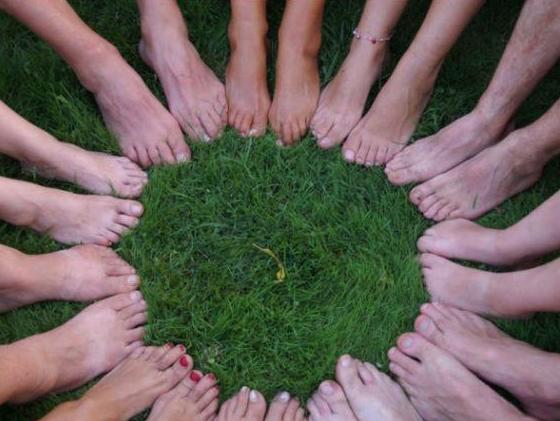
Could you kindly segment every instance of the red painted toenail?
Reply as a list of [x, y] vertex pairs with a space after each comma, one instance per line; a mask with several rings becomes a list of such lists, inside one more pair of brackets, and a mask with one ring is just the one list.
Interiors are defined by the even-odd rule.
[[179, 361], [182, 367], [187, 367], [189, 366], [189, 362], [187, 357], [186, 356], [182, 356]]
[[165, 345], [167, 349], [168, 348], [173, 348], [174, 345], [172, 345], [174, 344], [170, 342]]
[[186, 349], [184, 345], [178, 345], [178, 347], [181, 352], [185, 352]]
[[193, 382], [197, 382], [196, 383], [200, 381], [202, 377], [201, 376], [199, 373], [193, 371], [190, 376], [190, 378]]

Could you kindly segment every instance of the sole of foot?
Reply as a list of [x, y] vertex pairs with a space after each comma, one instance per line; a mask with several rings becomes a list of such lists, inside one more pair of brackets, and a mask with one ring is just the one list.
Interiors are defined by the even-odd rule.
[[266, 400], [258, 391], [252, 390], [244, 386], [235, 396], [223, 403], [216, 419], [218, 421], [260, 421], [264, 419], [266, 412]]
[[434, 344], [450, 353], [469, 369], [490, 383], [495, 384], [513, 393], [521, 402], [526, 412], [542, 420], [556, 420], [560, 412], [560, 386], [557, 380], [560, 357], [556, 354], [547, 353], [508, 336], [502, 332], [492, 323], [472, 313], [453, 308], [442, 304], [426, 304], [421, 307], [421, 314], [415, 322], [416, 331]]

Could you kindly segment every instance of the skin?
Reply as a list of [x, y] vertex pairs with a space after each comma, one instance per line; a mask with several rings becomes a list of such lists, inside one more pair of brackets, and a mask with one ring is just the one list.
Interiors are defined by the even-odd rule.
[[343, 156], [346, 161], [362, 165], [385, 165], [409, 142], [424, 109], [428, 103], [440, 69], [445, 58], [467, 25], [484, 3], [484, 0], [475, 0], [466, 2], [454, 3], [444, 0], [434, 0], [420, 29], [409, 48], [399, 62], [390, 79], [386, 82], [371, 108], [351, 132], [342, 149]]
[[309, 421], [358, 421], [353, 412], [341, 386], [337, 383], [332, 381], [327, 381], [322, 383], [320, 388], [312, 395], [307, 404], [307, 408], [309, 412]]
[[134, 292], [116, 295], [91, 305], [72, 319], [56, 329], [9, 344], [0, 346], [0, 368], [3, 374], [0, 384], [0, 403], [20, 404], [31, 401], [49, 393], [56, 393], [76, 389], [99, 375], [110, 371], [142, 344], [144, 333], [144, 324], [147, 318], [147, 306], [138, 290]]
[[[52, 46], [59, 55], [72, 67], [83, 86], [94, 95], [108, 127], [118, 140], [122, 151], [129, 159], [145, 167], [158, 164], [184, 162], [190, 159], [190, 151], [184, 141], [179, 125], [173, 117], [152, 94], [138, 75], [124, 60], [114, 46], [93, 31], [82, 21], [65, 0], [54, 0], [46, 3], [40, 0], [22, 2], [18, 0], [0, 0], [0, 8], [16, 18]], [[57, 24], [51, 25], [54, 20]]]
[[27, 227], [44, 234], [62, 243], [69, 244], [87, 243], [108, 246], [119, 241], [121, 236], [139, 223], [139, 218], [143, 212], [143, 206], [139, 202], [103, 196], [78, 195], [25, 182], [0, 177], [0, 219], [17, 226]]
[[135, 198], [140, 196], [148, 181], [148, 175], [127, 158], [112, 156], [107, 154], [87, 151], [70, 144], [60, 142], [52, 136], [25, 120], [0, 101], [0, 153], [7, 155], [21, 162], [25, 168], [48, 178], [71, 182], [75, 183], [91, 193], [107, 195], [114, 194], [121, 197], [130, 198]]
[[[353, 37], [350, 51], [334, 79], [323, 90], [320, 97], [318, 107], [311, 122], [311, 128], [316, 139], [319, 147], [326, 149], [341, 144], [362, 117], [368, 94], [373, 84], [380, 76], [384, 61], [388, 57], [389, 47], [389, 42], [379, 42], [375, 44], [365, 40], [358, 40]], [[390, 36], [407, 3], [407, 0], [367, 0], [357, 30], [379, 38], [385, 38]]]
[[503, 134], [518, 108], [552, 67], [560, 56], [560, 46], [557, 41], [560, 36], [560, 4], [554, 0], [529, 0], [525, 3], [512, 35], [495, 73], [487, 89], [472, 112], [454, 122], [434, 135], [418, 141], [401, 152], [387, 165], [386, 174], [393, 184], [400, 185], [426, 181], [449, 170], [503, 138]]
[[[202, 60], [189, 39], [189, 32], [180, 9], [175, 0], [164, 0], [156, 2], [149, 0], [137, 0], [141, 18], [142, 39], [140, 43], [140, 53], [145, 62], [156, 72], [162, 84], [171, 113], [179, 123], [184, 132], [193, 140], [201, 140], [208, 143], [220, 136], [227, 122], [227, 107], [224, 87], [222, 83]], [[166, 159], [171, 160], [172, 156], [168, 154]]]

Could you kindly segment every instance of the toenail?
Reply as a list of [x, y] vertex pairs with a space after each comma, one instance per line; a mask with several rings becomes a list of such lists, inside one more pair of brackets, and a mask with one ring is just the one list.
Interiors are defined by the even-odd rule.
[[244, 393], [250, 390], [249, 389], [247, 386], [246, 386], [244, 386], [239, 390]]
[[187, 357], [186, 356], [182, 356], [179, 361], [181, 366], [185, 367], [185, 368], [189, 366], [189, 362]]
[[284, 144], [282, 140], [278, 139], [276, 141], [276, 145], [281, 147], [285, 145]]
[[208, 374], [208, 378], [212, 379], [210, 380], [215, 380], [216, 378], [214, 374], [213, 373], [209, 373], [211, 374]]
[[250, 401], [255, 402], [259, 399], [258, 398], [256, 391], [252, 390], [251, 391], [249, 397]]
[[283, 392], [279, 395], [278, 400], [281, 402], [288, 402], [288, 401], [290, 398], [290, 394], [287, 392]]
[[198, 383], [201, 379], [202, 378], [200, 374], [198, 372], [194, 372], [194, 371], [190, 374], [190, 378], [193, 382]]
[[397, 349], [393, 347], [388, 351], [388, 355], [391, 356], [393, 356], [395, 354], [396, 350]]
[[178, 163], [179, 162], [184, 162], [188, 161], [188, 159], [187, 155], [183, 154], [181, 154], [177, 156]]
[[203, 137], [203, 141], [206, 143], [210, 143], [211, 139], [207, 134], [204, 134]]
[[410, 348], [412, 346], [413, 342], [413, 340], [409, 338], [406, 338], [402, 343], [403, 348]]
[[348, 150], [344, 152], [344, 156], [346, 160], [351, 161], [353, 161], [355, 156], [354, 152], [350, 150]]
[[133, 213], [138, 214], [140, 214], [142, 211], [142, 206], [141, 206], [137, 204], [133, 204], [131, 208]]
[[341, 359], [341, 364], [343, 367], [347, 367], [350, 366], [351, 361], [351, 357], [349, 356], [343, 356]]
[[178, 347], [181, 352], [185, 352], [186, 349], [184, 345], [180, 344], [179, 346], [178, 344]]
[[140, 300], [141, 296], [141, 293], [139, 291], [135, 291], [130, 294], [130, 299], [135, 302]]
[[326, 382], [322, 384], [321, 384], [320, 388], [321, 392], [325, 394], [326, 395], [331, 395], [334, 391], [334, 390], [330, 383]]
[[129, 276], [127, 281], [129, 285], [133, 285], [133, 286], [138, 284], [138, 277], [135, 275], [131, 275], [133, 276]]
[[429, 320], [425, 320], [420, 323], [419, 330], [422, 332], [427, 332], [429, 328], [430, 324], [430, 322]]
[[250, 130], [249, 131], [249, 136], [255, 136], [257, 134], [257, 130], [256, 129], [252, 129]]
[[326, 139], [322, 139], [319, 144], [322, 146], [328, 146], [330, 142], [330, 140], [325, 138]]
[[173, 343], [169, 342], [164, 346], [169, 349], [173, 348], [174, 344], [173, 346]]

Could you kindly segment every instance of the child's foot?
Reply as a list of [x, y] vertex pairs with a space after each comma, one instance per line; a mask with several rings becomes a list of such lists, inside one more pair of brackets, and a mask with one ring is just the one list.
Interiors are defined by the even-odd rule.
[[49, 332], [24, 339], [5, 347], [5, 354], [12, 352], [16, 360], [21, 361], [26, 368], [17, 376], [16, 389], [8, 399], [11, 403], [21, 403], [30, 401], [48, 393], [55, 393], [75, 389], [101, 374], [110, 371], [132, 352], [142, 345], [147, 306], [138, 290], [131, 293], [117, 295], [91, 305], [65, 324]]
[[247, 387], [243, 387], [238, 394], [227, 401], [223, 404], [215, 421], [262, 421], [264, 418], [266, 410], [266, 402], [263, 396], [257, 391], [248, 389]]
[[500, 396], [470, 372], [447, 352], [437, 347], [418, 334], [410, 333], [400, 337], [398, 341], [398, 348], [393, 348], [389, 351], [390, 369], [408, 394], [413, 405], [424, 420], [492, 419], [509, 420], [519, 420], [524, 419], [523, 415], [512, 405]]
[[76, 301], [84, 302], [104, 298], [108, 296], [132, 291], [138, 288], [140, 280], [133, 268], [109, 248], [92, 245], [84, 245], [53, 253], [42, 255], [25, 255], [8, 247], [0, 246], [0, 263], [3, 268], [3, 272], [0, 276], [0, 313], [8, 310], [41, 301], [53, 300]]
[[271, 403], [264, 421], [305, 421], [305, 414], [304, 410], [301, 406], [299, 401], [295, 398], [290, 397], [289, 393], [285, 392], [282, 392], [275, 397]]
[[216, 379], [213, 374], [203, 376], [199, 371], [193, 371], [187, 376], [183, 376], [183, 380], [168, 392], [161, 395], [155, 403], [147, 421], [204, 421], [215, 420], [219, 404], [219, 388], [216, 384]]
[[307, 404], [307, 408], [310, 414], [309, 421], [358, 421], [353, 412], [341, 386], [337, 383], [332, 381], [326, 381], [321, 384], [319, 388], [310, 399]]
[[368, 362], [364, 363], [347, 355], [339, 359], [336, 369], [336, 377], [343, 390], [358, 421], [382, 420], [391, 421], [421, 421], [420, 417], [408, 399], [400, 386]]
[[435, 303], [422, 305], [422, 315], [417, 318], [415, 325], [417, 332], [434, 344], [450, 353], [469, 369], [484, 379], [505, 389], [514, 394], [522, 403], [525, 411], [541, 420], [550, 420], [557, 419], [560, 413], [560, 385], [558, 381], [560, 362], [560, 355], [542, 351], [506, 335], [490, 322], [474, 314]]
[[369, 92], [374, 82], [380, 75], [387, 48], [386, 43], [371, 44], [355, 40], [347, 57], [333, 80], [326, 86], [321, 94], [318, 107], [311, 122], [311, 128], [319, 146], [323, 148], [330, 148], [342, 143], [361, 118]]

